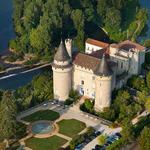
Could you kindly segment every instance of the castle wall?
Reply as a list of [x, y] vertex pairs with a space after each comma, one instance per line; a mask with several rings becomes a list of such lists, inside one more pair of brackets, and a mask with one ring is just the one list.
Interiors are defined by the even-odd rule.
[[97, 46], [87, 43], [86, 44], [85, 49], [85, 53], [88, 53], [89, 54], [95, 51], [102, 49], [102, 47]]
[[128, 71], [129, 69], [129, 64], [130, 66], [129, 61], [129, 59], [124, 57], [122, 57], [115, 55], [116, 56], [111, 56], [110, 59], [115, 62], [117, 63], [117, 68], [116, 75], [119, 75], [123, 73]]
[[95, 76], [92, 71], [92, 70], [87, 69], [83, 68], [82, 68], [79, 66], [74, 65], [73, 74], [73, 87], [74, 89], [79, 91], [81, 95], [83, 95], [87, 96], [91, 98], [94, 98], [95, 96]]

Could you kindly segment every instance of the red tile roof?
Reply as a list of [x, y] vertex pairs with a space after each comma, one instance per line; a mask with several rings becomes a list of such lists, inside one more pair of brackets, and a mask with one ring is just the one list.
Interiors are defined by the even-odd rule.
[[[74, 53], [73, 60], [73, 64], [75, 64], [75, 65], [83, 67], [83, 68], [92, 70], [94, 72], [97, 68], [101, 61], [100, 59], [95, 57], [88, 54], [80, 53], [76, 53], [75, 55]], [[112, 67], [116, 65], [116, 63], [110, 61], [108, 62], [110, 66], [111, 67]]]
[[100, 47], [105, 48], [109, 46], [109, 44], [104, 42], [93, 39], [89, 38], [86, 40], [86, 43], [94, 45]]
[[127, 40], [125, 41], [124, 41], [118, 44], [120, 49], [128, 50], [132, 48], [135, 48], [141, 51], [145, 49], [145, 47], [137, 43], [132, 42], [132, 41]]

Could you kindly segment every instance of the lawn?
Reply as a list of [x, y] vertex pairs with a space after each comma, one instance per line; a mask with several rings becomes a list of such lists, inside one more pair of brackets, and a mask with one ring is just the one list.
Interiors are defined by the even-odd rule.
[[31, 148], [33, 150], [57, 150], [68, 141], [60, 137], [54, 135], [54, 136], [47, 138], [31, 138], [26, 140], [25, 142], [27, 147]]
[[57, 123], [59, 127], [59, 133], [60, 133], [73, 138], [73, 137], [79, 133], [84, 129], [86, 128], [86, 124], [78, 120], [74, 119], [64, 119], [62, 120]]
[[60, 115], [58, 114], [60, 113], [50, 110], [41, 110], [43, 111], [38, 111], [30, 115], [23, 118], [22, 120], [29, 121], [27, 122], [32, 122], [40, 120], [46, 120], [53, 121], [57, 119], [57, 117], [58, 119]]

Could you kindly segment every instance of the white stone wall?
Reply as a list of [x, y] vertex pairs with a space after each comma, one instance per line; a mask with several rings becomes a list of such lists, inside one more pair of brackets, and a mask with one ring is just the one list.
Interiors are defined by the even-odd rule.
[[[90, 98], [94, 98], [95, 92], [95, 76], [92, 71], [92, 70], [82, 68], [79, 66], [74, 65], [73, 74], [73, 88], [79, 91], [80, 93], [81, 94], [82, 94], [89, 97]], [[85, 83], [82, 83], [83, 82]]]
[[130, 62], [129, 74], [134, 75], [135, 75], [139, 74], [139, 70], [140, 72], [139, 67], [139, 51], [135, 49], [133, 49], [133, 50], [129, 52]]
[[118, 48], [112, 47], [116, 45], [117, 44], [111, 44], [109, 48], [110, 52], [110, 55], [116, 55], [114, 54], [118, 53]]
[[106, 77], [101, 77], [97, 76], [95, 82], [96, 86], [95, 89], [96, 87], [95, 104], [95, 109], [98, 110], [102, 110], [107, 107], [110, 107], [111, 101], [112, 85], [112, 76]]
[[62, 69], [54, 68], [53, 66], [52, 70], [53, 68], [53, 84], [54, 98], [60, 100], [60, 101], [64, 101], [68, 98], [70, 90], [71, 90], [72, 86], [72, 67], [66, 69]]
[[113, 56], [111, 56], [110, 59], [111, 60], [117, 63], [116, 74], [117, 75], [119, 75], [123, 73], [128, 71], [129, 69], [129, 59], [127, 58], [122, 57], [115, 55]]
[[85, 53], [88, 53], [89, 54], [95, 51], [102, 49], [102, 47], [97, 46], [87, 43], [86, 44], [85, 49]]

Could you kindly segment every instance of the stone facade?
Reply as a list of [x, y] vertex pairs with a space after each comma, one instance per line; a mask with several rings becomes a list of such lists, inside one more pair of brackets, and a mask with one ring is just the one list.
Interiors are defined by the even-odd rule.
[[68, 98], [69, 92], [72, 88], [78, 91], [82, 95], [84, 95], [90, 98], [95, 99], [95, 109], [99, 110], [103, 110], [105, 107], [109, 107], [111, 103], [111, 95], [112, 91], [116, 88], [120, 88], [124, 84], [125, 84], [127, 80], [131, 75], [135, 74], [139, 74], [141, 71], [141, 66], [144, 62], [145, 58], [145, 47], [133, 42], [129, 41], [125, 41], [121, 43], [117, 44], [109, 44], [97, 41], [92, 39], [88, 39], [85, 44], [86, 46], [85, 53], [75, 52], [77, 53], [72, 53], [72, 40], [68, 39], [64, 41], [66, 43], [61, 42], [57, 52], [55, 56], [54, 61], [52, 65], [53, 70], [54, 90], [54, 98], [64, 101]]

